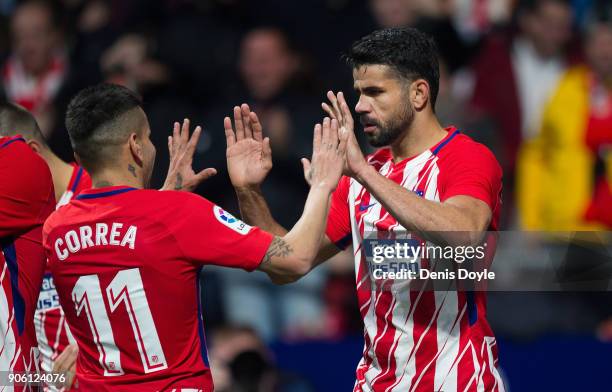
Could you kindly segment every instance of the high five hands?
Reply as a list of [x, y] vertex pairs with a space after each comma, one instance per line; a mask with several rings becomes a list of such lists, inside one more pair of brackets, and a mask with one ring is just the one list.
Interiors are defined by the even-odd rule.
[[329, 103], [322, 103], [323, 110], [333, 119], [337, 120], [341, 130], [344, 129], [348, 135], [346, 158], [344, 168], [344, 174], [348, 176], [356, 178], [368, 165], [360, 148], [354, 133], [354, 123], [353, 118], [343, 93], [338, 91], [337, 95], [332, 91], [328, 91], [327, 96]]
[[247, 104], [242, 104], [241, 107], [235, 106], [233, 112], [234, 121], [233, 126], [230, 117], [224, 117], [224, 124], [227, 148], [226, 153], [228, 171], [232, 185], [236, 188], [242, 188], [257, 187], [261, 184], [272, 167], [272, 154], [269, 137], [263, 138], [262, 126], [255, 112], [252, 112]]
[[[256, 114], [252, 112], [247, 104], [243, 104], [239, 107], [234, 107], [233, 116], [233, 122], [228, 116], [224, 120], [224, 124], [227, 147], [226, 154], [229, 174], [232, 184], [235, 188], [248, 188], [257, 187], [261, 184], [272, 167], [272, 154], [269, 138], [263, 136], [262, 126]], [[304, 175], [310, 186], [323, 187], [333, 192], [341, 175], [349, 136], [346, 128], [340, 129], [339, 122], [335, 119], [325, 118], [322, 124], [315, 124], [313, 138], [313, 153], [311, 161], [303, 157]]]
[[325, 117], [322, 124], [316, 124], [314, 128], [312, 162], [305, 158], [301, 159], [304, 169], [304, 175], [306, 180], [311, 187], [319, 187], [323, 188], [331, 193], [335, 188], [342, 174], [345, 159], [348, 137], [348, 133], [346, 129], [340, 129], [338, 120]]
[[[328, 182], [335, 177], [335, 154], [342, 157], [344, 174], [356, 178], [362, 170], [368, 166], [354, 134], [354, 121], [343, 93], [328, 91], [327, 96], [329, 103], [322, 103], [322, 107], [329, 117], [315, 126], [313, 138], [313, 149], [312, 162], [305, 158], [302, 159], [306, 181], [312, 186], [316, 185], [329, 186]], [[229, 116], [224, 118], [224, 125], [227, 147], [226, 153], [229, 175], [234, 188], [250, 188], [259, 186], [272, 168], [272, 154], [269, 137], [263, 137], [262, 126], [256, 113], [251, 111], [247, 103], [233, 108], [233, 123]], [[192, 168], [193, 158], [202, 130], [198, 125], [190, 136], [190, 120], [186, 119], [181, 124], [175, 121], [172, 136], [168, 136], [168, 146], [170, 158], [169, 170], [162, 190], [178, 190], [193, 191], [200, 183], [216, 174], [216, 168], [207, 168], [197, 173]], [[328, 174], [323, 178], [319, 169]]]

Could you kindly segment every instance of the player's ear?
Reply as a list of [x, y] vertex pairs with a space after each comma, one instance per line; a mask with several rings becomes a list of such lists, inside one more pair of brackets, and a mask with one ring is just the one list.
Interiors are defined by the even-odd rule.
[[131, 133], [128, 140], [131, 154], [135, 162], [140, 166], [142, 166], [144, 161], [144, 150], [141, 141], [136, 133]]
[[423, 110], [426, 106], [429, 100], [429, 84], [423, 79], [417, 79], [411, 84], [410, 91], [410, 99], [413, 106], [415, 110], [419, 111]]
[[41, 146], [40, 145], [36, 140], [32, 139], [28, 140], [27, 139], [27, 143], [30, 148], [35, 152], [40, 154], [41, 150]]

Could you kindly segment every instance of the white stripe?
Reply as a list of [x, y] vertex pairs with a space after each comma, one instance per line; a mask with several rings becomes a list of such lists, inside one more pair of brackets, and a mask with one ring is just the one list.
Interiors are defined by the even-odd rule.
[[[469, 344], [472, 354], [472, 361], [474, 366], [474, 370], [470, 379], [464, 388], [464, 392], [468, 391], [472, 383], [478, 379], [484, 372], [486, 368], [486, 366], [481, 367], [476, 354], [475, 349], [471, 341], [470, 340]], [[477, 391], [485, 391], [480, 389], [481, 385], [477, 385]]]
[[[367, 383], [370, 387], [375, 387], [372, 381], [378, 377], [383, 370], [379, 362], [376, 353], [376, 349], [378, 344], [382, 338], [386, 333], [390, 325], [385, 321], [394, 308], [396, 303], [395, 298], [393, 298], [388, 310], [384, 316], [384, 329], [375, 340], [373, 344], [371, 345], [369, 354], [371, 358], [373, 358], [372, 364], [365, 374], [365, 376]], [[380, 295], [379, 295], [374, 306], [374, 311], [379, 298], [380, 300]], [[375, 315], [372, 318], [375, 324], [377, 320]], [[379, 294], [381, 294], [385, 291], [381, 290]]]
[[437, 187], [439, 171], [438, 165], [434, 163], [430, 173], [430, 176], [428, 181], [428, 185], [424, 194], [425, 199], [430, 200], [439, 201], [439, 196]]
[[495, 360], [493, 356], [492, 348], [496, 343], [495, 337], [489, 336], [485, 336], [483, 340], [483, 344], [486, 344], [487, 352], [487, 357], [488, 363], [495, 380], [495, 385], [497, 385], [499, 389], [499, 392], [505, 392], [505, 387], [503, 381], [495, 364]]
[[[439, 386], [440, 390], [443, 386], [446, 390], [446, 382], [449, 378], [449, 374], [453, 374], [451, 382], [456, 388], [450, 390], [457, 390], [457, 377], [456, 370], [469, 346], [473, 349], [473, 345], [471, 341], [467, 344], [461, 353], [457, 356], [445, 355], [447, 351], [452, 351], [453, 355], [457, 352], [459, 347], [458, 336], [460, 337], [461, 327], [461, 321], [468, 306], [464, 306], [458, 318], [456, 319], [448, 339], [445, 342], [442, 350], [438, 349], [438, 355], [436, 359], [436, 367], [437, 365], [437, 361], [442, 358], [442, 362], [448, 370], [447, 374], [439, 373], [443, 377]], [[446, 349], [446, 345], [450, 343], [450, 349]], [[451, 335], [453, 338], [458, 337], [455, 339], [450, 339]], [[438, 374], [436, 371], [436, 378], [438, 378]], [[456, 348], [452, 346], [456, 344]]]
[[[3, 267], [2, 273], [0, 276], [0, 331], [1, 340], [0, 355], [0, 369], [5, 370], [12, 369], [11, 365], [17, 356], [18, 345], [12, 325], [14, 318], [14, 309], [9, 304], [9, 300], [7, 292], [3, 289], [3, 284], [5, 277], [9, 280], [8, 267], [5, 260]], [[10, 290], [10, 280], [9, 285], [8, 289]]]
[[447, 292], [451, 295], [451, 300], [444, 303], [448, 306], [445, 318], [441, 313], [438, 326], [438, 347], [439, 354], [435, 359], [436, 372], [435, 375], [434, 388], [452, 391], [457, 390], [457, 367], [465, 351], [458, 357], [458, 353], [460, 345], [460, 330], [461, 322], [468, 305], [464, 305], [458, 317], [456, 317], [456, 312], [450, 309], [451, 305], [457, 310], [458, 301], [456, 292]]

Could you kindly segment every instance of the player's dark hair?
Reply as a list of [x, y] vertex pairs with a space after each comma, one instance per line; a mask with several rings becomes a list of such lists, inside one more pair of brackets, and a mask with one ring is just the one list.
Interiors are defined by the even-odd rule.
[[114, 161], [116, 147], [125, 143], [132, 132], [140, 133], [143, 126], [143, 117], [139, 110], [142, 106], [140, 98], [133, 92], [127, 88], [117, 85], [104, 83], [81, 90], [70, 102], [66, 114], [66, 126], [74, 152], [78, 155], [85, 169], [94, 173], [98, 167], [104, 166]]
[[46, 142], [36, 120], [32, 114], [24, 108], [14, 103], [6, 101], [0, 101], [0, 136], [12, 136], [20, 134], [27, 139], [33, 139], [37, 141], [43, 146], [47, 146]]
[[435, 43], [431, 37], [414, 28], [388, 28], [375, 31], [355, 42], [344, 57], [347, 62], [353, 69], [365, 65], [388, 65], [402, 80], [413, 81], [421, 78], [428, 82], [430, 90], [431, 107], [434, 108], [439, 88], [439, 54]]

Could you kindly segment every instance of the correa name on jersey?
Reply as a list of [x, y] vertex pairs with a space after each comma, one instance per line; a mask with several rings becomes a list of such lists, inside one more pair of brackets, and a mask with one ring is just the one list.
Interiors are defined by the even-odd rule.
[[60, 261], [66, 260], [70, 254], [75, 254], [81, 250], [96, 246], [103, 246], [107, 245], [135, 248], [135, 244], [137, 232], [137, 227], [133, 225], [124, 227], [124, 223], [114, 222], [112, 224], [102, 223], [81, 226], [77, 229], [67, 231], [63, 236], [56, 239], [54, 243], [54, 249]]

